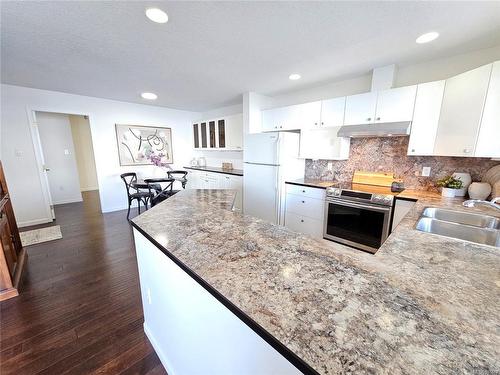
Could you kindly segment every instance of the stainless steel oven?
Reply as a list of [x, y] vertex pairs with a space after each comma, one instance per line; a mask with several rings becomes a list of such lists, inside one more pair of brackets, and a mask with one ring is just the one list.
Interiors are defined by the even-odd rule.
[[375, 253], [389, 235], [391, 215], [393, 203], [393, 195], [375, 194], [335, 188], [329, 188], [327, 192], [325, 209], [324, 232], [323, 234], [324, 238], [341, 243], [373, 253]]

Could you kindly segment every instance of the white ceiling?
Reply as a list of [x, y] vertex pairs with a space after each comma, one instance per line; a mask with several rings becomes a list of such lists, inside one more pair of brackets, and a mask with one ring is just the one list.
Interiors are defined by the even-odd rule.
[[[239, 2], [134, 2], [77, 1], [55, 2], [3, 1], [1, 5], [1, 80], [5, 83], [140, 103], [147, 102], [139, 97], [142, 91], [156, 92], [159, 97], [157, 101], [147, 103], [176, 108], [200, 111], [240, 102], [242, 92], [251, 91], [271, 95], [369, 72], [374, 67], [393, 63], [405, 65], [494, 46], [500, 44], [500, 1], [484, 2]], [[159, 6], [169, 14], [169, 23], [153, 24], [144, 15], [144, 9], [151, 6]], [[417, 45], [414, 38], [430, 30], [440, 31], [441, 37], [431, 44]], [[288, 74], [299, 72], [303, 78], [298, 81], [288, 81]]]

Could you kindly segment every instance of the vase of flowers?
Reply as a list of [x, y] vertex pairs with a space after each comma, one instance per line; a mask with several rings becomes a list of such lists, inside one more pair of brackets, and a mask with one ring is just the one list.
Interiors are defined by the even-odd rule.
[[153, 150], [150, 149], [146, 150], [145, 155], [146, 159], [150, 161], [152, 165], [159, 167], [163, 169], [166, 169], [166, 171], [171, 171], [170, 163], [166, 162], [167, 155], [161, 152], [154, 152]]
[[447, 176], [437, 181], [437, 186], [441, 187], [442, 188], [441, 193], [443, 197], [455, 197], [458, 190], [462, 188], [463, 184], [460, 178], [456, 178], [452, 176]]

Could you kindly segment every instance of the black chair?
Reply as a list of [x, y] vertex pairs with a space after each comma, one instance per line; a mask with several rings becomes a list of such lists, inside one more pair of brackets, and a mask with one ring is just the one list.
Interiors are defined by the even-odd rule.
[[142, 202], [147, 210], [148, 202], [152, 196], [150, 191], [142, 191], [137, 187], [133, 184], [137, 181], [137, 175], [134, 171], [129, 173], [125, 173], [120, 175], [121, 178], [124, 182], [126, 187], [128, 202], [127, 220], [129, 220], [129, 217], [131, 205], [134, 200], [137, 200], [138, 208], [138, 215], [141, 211], [140, 206]]
[[[172, 178], [176, 180], [177, 181], [181, 182], [182, 188], [185, 189], [186, 184], [188, 180], [187, 179], [186, 177], [188, 173], [187, 171], [177, 170], [173, 170], [171, 171], [167, 171], [167, 174], [168, 178]], [[174, 190], [176, 194], [179, 190]]]
[[172, 178], [151, 178], [149, 179], [145, 179], [144, 182], [147, 183], [150, 196], [150, 204], [152, 208], [157, 204], [169, 198], [174, 195], [177, 191], [173, 191], [173, 184], [176, 180]]

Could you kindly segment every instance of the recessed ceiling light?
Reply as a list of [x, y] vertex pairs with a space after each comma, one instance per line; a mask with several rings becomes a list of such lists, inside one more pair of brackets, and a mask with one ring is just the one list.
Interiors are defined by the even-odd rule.
[[434, 32], [429, 32], [421, 35], [416, 39], [416, 43], [421, 44], [427, 43], [432, 41], [438, 38], [440, 33], [432, 31]]
[[168, 16], [165, 12], [158, 8], [147, 8], [145, 12], [146, 16], [152, 21], [158, 23], [166, 23], [168, 20]]
[[144, 92], [146, 93], [142, 93], [141, 96], [143, 99], [152, 100], [156, 100], [158, 96], [156, 94], [148, 92]]
[[290, 80], [297, 80], [301, 78], [301, 75], [296, 73], [292, 74], [290, 74], [289, 77]]

